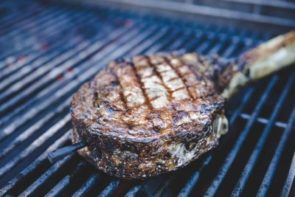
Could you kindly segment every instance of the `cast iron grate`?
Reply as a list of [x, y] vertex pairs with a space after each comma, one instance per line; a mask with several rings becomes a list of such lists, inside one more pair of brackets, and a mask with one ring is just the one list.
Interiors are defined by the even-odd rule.
[[[124, 56], [182, 49], [208, 54], [217, 53], [229, 58], [236, 56], [248, 48], [267, 38], [269, 33], [257, 33], [189, 23], [151, 16], [147, 16], [108, 9], [77, 8], [72, 6], [60, 5], [31, 1], [24, 3], [6, 0], [0, 3], [1, 12], [0, 21], [0, 186], [0, 195], [13, 196], [61, 196], [87, 196], [113, 196], [117, 195], [136, 196], [144, 195], [179, 196], [197, 195], [214, 196], [251, 196], [255, 193], [259, 196], [278, 195], [286, 196], [294, 194], [295, 159], [294, 128], [295, 113], [294, 106], [294, 69], [289, 69], [247, 87], [229, 103], [230, 132], [222, 138], [220, 146], [182, 170], [143, 181], [125, 181], [112, 178], [97, 171], [76, 154], [68, 156], [51, 165], [47, 159], [47, 153], [70, 143], [69, 134], [71, 128], [69, 110], [69, 104], [71, 96], [81, 84], [90, 79], [111, 60]], [[22, 12], [18, 11], [23, 7]]]

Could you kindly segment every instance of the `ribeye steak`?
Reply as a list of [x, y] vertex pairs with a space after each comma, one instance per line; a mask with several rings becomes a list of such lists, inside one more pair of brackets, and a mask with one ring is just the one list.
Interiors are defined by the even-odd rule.
[[73, 133], [72, 137], [73, 143], [85, 141], [87, 146], [79, 150], [80, 154], [99, 169], [111, 175], [124, 178], [144, 178], [175, 170], [188, 164], [209, 150], [217, 146], [219, 137], [229, 129], [224, 107], [225, 100], [241, 87], [252, 80], [258, 79], [294, 62], [295, 56], [294, 44], [295, 32], [278, 37], [245, 53], [235, 60], [227, 60], [214, 56], [208, 57], [192, 53], [183, 54], [175, 53], [167, 53], [144, 56], [137, 56], [130, 59], [119, 59], [111, 63], [107, 67], [97, 74], [93, 80], [83, 85], [73, 98], [71, 107], [72, 113]]

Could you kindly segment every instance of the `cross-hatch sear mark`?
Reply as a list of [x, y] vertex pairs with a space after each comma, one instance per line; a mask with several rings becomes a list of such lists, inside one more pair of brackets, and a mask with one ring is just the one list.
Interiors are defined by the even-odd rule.
[[[172, 66], [170, 62], [165, 57], [161, 57], [163, 58], [154, 59], [154, 64], [163, 82], [167, 88], [171, 93], [171, 97], [170, 99], [172, 103], [178, 103], [178, 101], [181, 101], [186, 100], [192, 103], [193, 99], [189, 93], [185, 83], [183, 82], [185, 81], [178, 71], [177, 68]], [[191, 117], [187, 111], [179, 111], [176, 109], [174, 109], [176, 113], [174, 113], [172, 119], [175, 125], [178, 126], [182, 125], [186, 123], [191, 123], [192, 121]], [[184, 66], [183, 63], [182, 66]]]
[[[187, 67], [184, 63], [179, 61], [180, 60], [172, 57], [169, 58], [165, 58], [165, 60], [167, 63], [177, 76], [178, 77], [176, 77], [179, 83], [182, 83], [182, 88], [177, 88], [177, 87], [174, 89], [173, 96], [176, 100], [182, 100], [187, 99], [194, 100], [194, 98], [191, 93], [189, 89], [189, 85], [184, 77], [188, 72], [190, 70], [186, 69], [183, 69], [183, 68], [187, 68]], [[178, 70], [181, 69], [182, 67], [182, 71]]]
[[164, 87], [160, 78], [157, 74], [155, 70], [152, 66], [148, 59], [148, 58], [143, 57], [139, 57], [134, 60], [135, 62], [135, 66], [144, 88], [148, 98], [148, 100], [151, 104], [154, 109], [159, 109], [167, 106], [169, 103], [168, 97], [169, 93], [165, 87]]
[[157, 58], [153, 58], [152, 62], [159, 75], [162, 80], [162, 82], [166, 88], [167, 88], [170, 93], [170, 102], [176, 101], [179, 100], [188, 99], [189, 97], [187, 90], [186, 92], [185, 84], [184, 84], [182, 79], [181, 78], [173, 68], [165, 59], [164, 57], [159, 57]]
[[126, 63], [123, 63], [127, 65], [122, 66], [117, 69], [117, 76], [119, 76], [119, 81], [121, 85], [123, 92], [122, 90], [128, 108], [133, 108], [142, 104], [146, 101], [145, 100], [140, 83], [137, 81], [137, 77], [133, 70], [132, 66], [130, 64]]
[[187, 81], [186, 85], [190, 91], [191, 95], [195, 98], [193, 99], [200, 98], [206, 98], [210, 93], [214, 84], [212, 81], [208, 81], [212, 73], [210, 67], [212, 67], [213, 66], [209, 64], [207, 59], [203, 57], [201, 57], [196, 54], [187, 54], [181, 57], [180, 60], [182, 63], [182, 65], [186, 64], [191, 73], [191, 74], [186, 75], [185, 78]]
[[110, 101], [113, 101], [113, 104], [121, 106], [121, 110], [127, 110], [127, 105], [126, 100], [123, 94], [123, 89], [121, 84], [119, 80], [119, 78], [116, 72], [114, 71], [110, 71], [113, 77], [115, 77], [116, 80], [119, 85], [119, 87], [118, 91], [115, 91], [113, 95], [114, 95], [114, 97], [110, 96], [106, 97], [109, 98], [109, 97], [111, 98]]
[[172, 127], [188, 124], [194, 121], [201, 121], [204, 117], [199, 111], [199, 105], [204, 102], [203, 97], [207, 88], [202, 79], [196, 76], [196, 73], [203, 75], [199, 67], [205, 66], [199, 61], [198, 57], [190, 57], [189, 61], [182, 56], [168, 55], [156, 56], [136, 56], [130, 61], [125, 60], [122, 62], [116, 63], [115, 67], [112, 67], [117, 80], [118, 89], [113, 88], [113, 90], [118, 90], [113, 100], [119, 97], [119, 100], [125, 104], [125, 106], [122, 112], [122, 117], [118, 117], [130, 128], [130, 131], [134, 129], [143, 130], [143, 123], [149, 126], [153, 131], [162, 133], [171, 132]]
[[[196, 78], [195, 69], [200, 65], [198, 64], [192, 65], [188, 65], [182, 58], [178, 58], [178, 59], [171, 60], [171, 62], [172, 66], [176, 67], [176, 68], [175, 68], [184, 81], [184, 82], [191, 97], [191, 98], [196, 99], [200, 97], [200, 85], [199, 87], [200, 82], [201, 81]], [[176, 66], [175, 63], [176, 61], [179, 61], [178, 64], [182, 65], [177, 67]]]
[[[148, 96], [145, 87], [144, 89], [144, 84], [142, 82], [141, 76], [138, 72], [138, 67], [136, 67], [134, 62], [131, 62], [131, 64], [133, 71], [135, 74], [137, 82], [139, 83], [143, 93], [143, 95], [145, 99], [145, 100], [144, 104], [148, 107], [149, 111], [153, 109], [152, 108], [149, 97]], [[142, 73], [145, 74], [145, 72]]]

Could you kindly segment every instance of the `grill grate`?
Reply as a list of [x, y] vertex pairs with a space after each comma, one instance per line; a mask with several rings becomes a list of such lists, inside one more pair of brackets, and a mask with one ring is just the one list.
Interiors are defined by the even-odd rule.
[[89, 194], [102, 196], [119, 195], [133, 196], [148, 195], [158, 195], [169, 196], [177, 194], [181, 196], [196, 195], [216, 196], [220, 195], [225, 196], [232, 194], [233, 196], [258, 194], [258, 196], [279, 195], [288, 196], [294, 192], [294, 149], [294, 123], [295, 117], [294, 102], [294, 69], [286, 70], [248, 87], [229, 102], [230, 132], [222, 138], [219, 147], [206, 154], [189, 166], [176, 172], [141, 181], [127, 181], [115, 179], [97, 171], [76, 154], [68, 156], [51, 165], [46, 157], [49, 152], [70, 143], [69, 134], [71, 130], [69, 106], [71, 96], [81, 84], [90, 79], [104, 66], [110, 61], [119, 57], [182, 49], [207, 54], [217, 53], [228, 58], [234, 57], [250, 47], [255, 45], [268, 37], [269, 33], [261, 34], [213, 26], [207, 26], [153, 16], [147, 16], [110, 9], [88, 8], [78, 9], [72, 6], [29, 1], [25, 3], [4, 0], [0, 5], [0, 137], [0, 195], [49, 196], [67, 195], [82, 196]]

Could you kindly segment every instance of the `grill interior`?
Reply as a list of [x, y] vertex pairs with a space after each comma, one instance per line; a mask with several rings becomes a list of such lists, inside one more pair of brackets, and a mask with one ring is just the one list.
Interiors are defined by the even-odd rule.
[[294, 104], [295, 97], [294, 90], [294, 68], [290, 68], [251, 85], [246, 88], [228, 102], [228, 115], [230, 122], [230, 132], [221, 139], [219, 146], [188, 166], [176, 172], [144, 180], [130, 181], [113, 178], [98, 171], [76, 154], [70, 155], [53, 164], [48, 161], [47, 156], [48, 152], [69, 144], [69, 136], [71, 129], [69, 106], [72, 94], [85, 82], [89, 80], [110, 61], [119, 57], [183, 49], [187, 51], [196, 51], [203, 54], [219, 54], [230, 59], [271, 36], [271, 32], [260, 33], [216, 26], [199, 24], [151, 15], [146, 15], [115, 9], [80, 7], [69, 5], [36, 1], [17, 2], [7, 0], [0, 3], [0, 152], [0, 196], [40, 196], [44, 195], [53, 196], [98, 196], [140, 196], [145, 195], [158, 196], [202, 196], [252, 196], [256, 194], [260, 196], [279, 195], [286, 196], [294, 194], [295, 159], [294, 126], [295, 115]]

